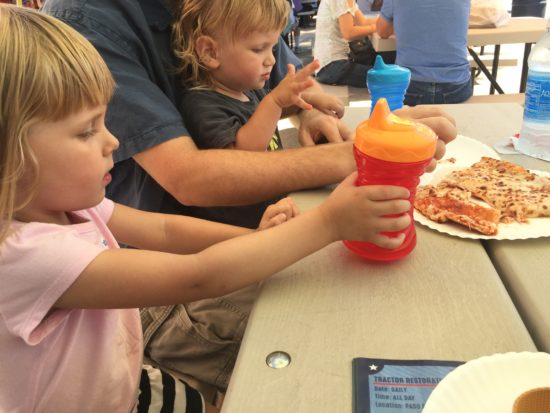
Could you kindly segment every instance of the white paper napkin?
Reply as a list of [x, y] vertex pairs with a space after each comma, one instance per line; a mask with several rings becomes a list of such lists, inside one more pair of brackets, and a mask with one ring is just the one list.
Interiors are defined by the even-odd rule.
[[513, 141], [514, 139], [518, 139], [519, 134], [516, 134], [516, 135], [504, 138], [496, 142], [493, 146], [493, 147], [498, 153], [503, 154], [519, 154], [522, 152], [517, 151], [514, 146]]

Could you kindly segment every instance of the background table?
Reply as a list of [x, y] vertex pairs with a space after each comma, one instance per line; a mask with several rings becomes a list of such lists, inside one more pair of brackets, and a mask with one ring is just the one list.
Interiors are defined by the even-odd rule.
[[[500, 93], [504, 93], [496, 81], [500, 46], [503, 44], [525, 43], [522, 67], [522, 73], [520, 83], [520, 92], [524, 92], [525, 88], [527, 72], [527, 60], [531, 47], [532, 43], [536, 43], [546, 32], [546, 19], [535, 17], [513, 17], [506, 26], [495, 28], [470, 28], [468, 31], [468, 50], [480, 68], [491, 82], [491, 83]], [[490, 72], [472, 47], [477, 46], [486, 46], [488, 45], [495, 45], [495, 51], [492, 72]], [[392, 51], [396, 49], [396, 40], [393, 36], [384, 40], [376, 33], [370, 36], [371, 41], [375, 50], [380, 52], [387, 51]]]
[[[355, 357], [467, 360], [498, 352], [536, 350], [535, 345], [481, 242], [450, 237], [417, 225], [418, 245], [410, 256], [399, 262], [381, 264], [364, 261], [350, 252], [338, 241], [281, 272], [265, 282], [251, 316], [223, 408], [223, 413], [320, 412], [351, 412], [351, 360]], [[461, 133], [471, 137], [490, 140], [515, 132], [521, 115], [521, 106], [512, 104], [471, 104], [446, 107], [457, 117]], [[327, 196], [328, 189], [296, 193], [294, 197], [302, 210], [315, 206]], [[266, 356], [275, 351], [284, 351], [292, 357], [290, 365], [282, 369], [272, 369], [266, 365]], [[352, 126], [368, 116], [368, 108], [348, 108], [345, 120]], [[549, 244], [535, 241], [531, 245], [550, 255]], [[511, 275], [525, 275], [519, 267]], [[535, 264], [531, 269], [541, 271]]]

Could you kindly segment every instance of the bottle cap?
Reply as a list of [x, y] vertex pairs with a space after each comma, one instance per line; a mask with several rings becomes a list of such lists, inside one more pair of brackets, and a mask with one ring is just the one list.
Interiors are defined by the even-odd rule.
[[372, 82], [384, 84], [404, 83], [404, 84], [408, 85], [410, 80], [411, 74], [410, 70], [406, 68], [393, 64], [385, 64], [381, 56], [376, 56], [374, 67], [368, 70], [367, 79], [368, 83]]
[[355, 146], [359, 151], [376, 159], [394, 162], [421, 162], [434, 156], [438, 137], [430, 128], [420, 123], [399, 117], [391, 113], [386, 98], [381, 98], [377, 102], [370, 118], [356, 126]]

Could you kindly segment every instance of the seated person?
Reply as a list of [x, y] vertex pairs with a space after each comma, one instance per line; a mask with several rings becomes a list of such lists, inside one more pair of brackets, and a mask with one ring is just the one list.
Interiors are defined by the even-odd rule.
[[[287, 20], [288, 14], [287, 0], [271, 0], [270, 8], [259, 2], [250, 3], [228, 0], [221, 4], [206, 0], [183, 3], [182, 17], [177, 24], [176, 54], [181, 57], [180, 72], [191, 74], [187, 79], [180, 109], [185, 122], [199, 149], [228, 148], [256, 151], [281, 150], [282, 146], [276, 123], [283, 117], [296, 113], [299, 109], [309, 110], [314, 106], [324, 112], [330, 111], [331, 104], [338, 104], [332, 96], [307, 91], [314, 85], [314, 80], [310, 77], [319, 66], [316, 60], [297, 73], [293, 65], [289, 63], [287, 76], [269, 93], [263, 89], [276, 62], [272, 51]], [[210, 220], [255, 228], [266, 206], [279, 198], [252, 205], [231, 207], [213, 207], [204, 209], [202, 216]]]
[[[377, 32], [384, 39], [395, 33], [397, 54], [396, 63], [411, 70], [411, 81], [404, 100], [405, 105], [457, 103], [467, 100], [472, 94], [470, 67], [467, 57], [467, 38], [470, 3], [462, 0], [448, 0], [444, 2], [437, 0], [427, 0], [420, 3], [408, 0], [385, 0], [377, 24]], [[425, 28], [419, 31], [419, 27]]]
[[[320, 4], [318, 9], [315, 36], [314, 56], [320, 63], [321, 67], [316, 74], [317, 80], [322, 83], [334, 85], [346, 85], [365, 88], [368, 70], [373, 66], [376, 54], [367, 36], [375, 32], [377, 17], [367, 17], [363, 14], [354, 0], [323, 0]], [[354, 58], [350, 56], [350, 41], [362, 40], [363, 44], [361, 57]], [[383, 54], [384, 62], [389, 63], [394, 62], [394, 53]]]

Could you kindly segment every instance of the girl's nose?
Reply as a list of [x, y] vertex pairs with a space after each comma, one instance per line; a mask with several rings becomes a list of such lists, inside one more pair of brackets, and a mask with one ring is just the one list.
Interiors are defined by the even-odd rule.
[[119, 147], [119, 142], [117, 138], [107, 129], [106, 130], [106, 135], [105, 153], [109, 155]]

